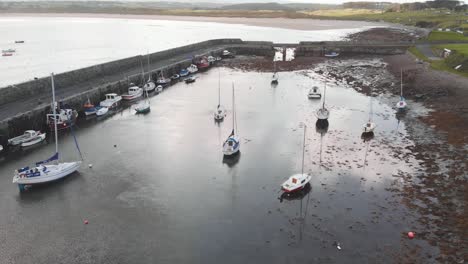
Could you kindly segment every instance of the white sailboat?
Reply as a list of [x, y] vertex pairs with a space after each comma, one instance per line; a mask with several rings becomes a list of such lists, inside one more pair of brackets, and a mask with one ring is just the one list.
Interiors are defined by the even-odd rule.
[[400, 95], [400, 99], [398, 103], [396, 105], [398, 111], [402, 111], [406, 110], [407, 104], [405, 98], [403, 96], [403, 72], [401, 68], [401, 79], [400, 83], [401, 83]]
[[302, 165], [301, 174], [295, 174], [289, 177], [281, 186], [282, 190], [287, 193], [290, 193], [298, 191], [303, 189], [310, 182], [311, 178], [311, 176], [307, 174], [304, 174], [304, 164], [305, 148], [306, 128], [307, 128], [305, 124], [303, 124], [304, 126], [303, 148], [302, 159]]
[[233, 90], [233, 103], [232, 101], [233, 107], [233, 115], [232, 113], [233, 127], [232, 132], [223, 144], [223, 153], [225, 157], [233, 156], [239, 153], [240, 147], [240, 141], [238, 136], [236, 133], [237, 128], [236, 117], [235, 100], [234, 87], [234, 83], [232, 88]]
[[323, 99], [322, 107], [317, 110], [316, 114], [317, 118], [321, 121], [327, 120], [328, 119], [330, 114], [329, 110], [325, 108], [325, 101], [326, 87], [326, 83], [325, 83]]
[[363, 125], [363, 133], [368, 134], [369, 134], [373, 133], [375, 128], [376, 128], [376, 124], [373, 122], [373, 114], [372, 101], [372, 97], [370, 97], [370, 106], [369, 117], [368, 122]]
[[220, 72], [217, 73], [219, 73], [218, 90], [218, 104], [216, 109], [214, 113], [214, 119], [217, 121], [222, 121], [226, 115], [226, 111], [224, 107], [220, 104]]
[[279, 78], [278, 74], [276, 70], [276, 61], [274, 61], [274, 74], [273, 72], [271, 83], [274, 84], [278, 84], [278, 80]]
[[150, 102], [148, 96], [148, 91], [145, 91], [146, 99], [142, 101], [141, 101], [136, 105], [134, 109], [135, 109], [136, 113], [139, 114], [148, 113], [150, 110]]
[[[152, 81], [150, 69], [150, 57], [148, 53], [147, 57], [148, 71], [149, 76], [147, 81], [143, 87], [144, 92], [146, 92], [146, 94], [152, 92], [156, 89], [156, 84]], [[144, 71], [143, 74], [142, 72], [144, 80]]]
[[[26, 167], [16, 170], [13, 179], [13, 183], [17, 183], [20, 191], [24, 191], [31, 185], [45, 183], [57, 180], [67, 176], [71, 174], [77, 170], [81, 166], [81, 161], [65, 162], [59, 162], [58, 141], [57, 125], [56, 122], [54, 126], [55, 134], [55, 149], [56, 153], [48, 159], [43, 161], [37, 162], [33, 168]], [[53, 105], [55, 105], [55, 98], [54, 75], [51, 73], [52, 95], [53, 101]], [[56, 112], [55, 107], [53, 107], [53, 113], [55, 116]], [[55, 161], [55, 164], [47, 164], [53, 161]]]

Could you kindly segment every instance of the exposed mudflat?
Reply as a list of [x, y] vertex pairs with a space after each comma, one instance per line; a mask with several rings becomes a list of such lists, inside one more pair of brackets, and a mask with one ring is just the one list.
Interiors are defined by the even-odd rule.
[[[467, 245], [468, 216], [466, 212], [468, 183], [468, 122], [466, 104], [468, 93], [467, 80], [462, 77], [429, 69], [426, 65], [417, 63], [410, 54], [391, 56], [351, 56], [330, 60], [319, 58], [300, 58], [296, 61], [277, 63], [277, 70], [301, 69], [314, 71], [318, 76], [324, 76], [335, 85], [352, 88], [360, 93], [372, 96], [381, 103], [393, 108], [386, 118], [396, 117], [399, 121], [404, 122], [408, 135], [413, 144], [404, 148], [409, 152], [404, 155], [396, 148], [396, 158], [401, 161], [407, 160], [409, 156], [417, 161], [414, 172], [398, 175], [401, 186], [394, 186], [388, 189], [399, 197], [399, 203], [414, 215], [419, 226], [415, 232], [421, 235], [417, 238], [441, 250], [437, 254], [423, 253], [425, 248], [422, 244], [415, 245], [413, 241], [402, 240], [402, 244], [406, 251], [399, 260], [406, 263], [428, 263], [435, 259], [439, 262], [461, 263], [468, 258]], [[396, 113], [395, 105], [400, 91], [400, 71], [403, 67], [404, 94], [410, 104], [407, 113]], [[271, 71], [273, 64], [241, 62], [237, 65], [232, 61], [229, 66], [243, 68]], [[398, 163], [393, 163], [394, 168], [399, 167]], [[237, 58], [241, 61], [251, 59]], [[385, 139], [391, 142], [394, 138]]]

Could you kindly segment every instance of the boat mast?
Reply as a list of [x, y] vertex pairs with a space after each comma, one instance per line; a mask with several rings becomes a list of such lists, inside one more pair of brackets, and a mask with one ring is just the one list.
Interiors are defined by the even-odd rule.
[[325, 80], [324, 87], [324, 94], [322, 108], [322, 109], [326, 108], [323, 106], [325, 105], [325, 101], [326, 87], [326, 82]]
[[232, 92], [233, 92], [232, 96], [232, 100], [233, 116], [233, 131], [234, 133], [232, 134], [235, 134], [235, 121], [236, 117], [235, 110], [235, 100], [234, 87], [234, 83], [232, 83]]
[[369, 118], [369, 122], [373, 121], [372, 120], [373, 112], [372, 97], [370, 97], [370, 109]]
[[219, 76], [218, 81], [218, 108], [220, 105], [220, 70], [218, 67], [218, 78]]
[[304, 170], [304, 162], [305, 150], [305, 146], [306, 130], [307, 127], [304, 123], [304, 129], [303, 142], [303, 146], [302, 161], [302, 165], [301, 174], [303, 174]]
[[144, 73], [144, 69], [142, 60], [140, 60], [140, 62], [142, 73], [142, 82], [144, 86], [145, 80]]
[[149, 82], [151, 79], [150, 64], [150, 56], [148, 52], [147, 53], [147, 62], [148, 66], [149, 80], [148, 78]]
[[401, 82], [400, 80], [401, 86], [401, 94], [400, 92], [401, 99], [403, 96], [403, 74], [402, 76], [403, 72], [402, 74], [402, 68], [399, 70], [401, 70], [400, 74], [401, 78]]
[[58, 152], [58, 142], [57, 123], [56, 107], [55, 94], [54, 79], [54, 75], [55, 74], [51, 73], [51, 81], [53, 102], [52, 106], [53, 110], [54, 123], [55, 141], [55, 148], [57, 154]]

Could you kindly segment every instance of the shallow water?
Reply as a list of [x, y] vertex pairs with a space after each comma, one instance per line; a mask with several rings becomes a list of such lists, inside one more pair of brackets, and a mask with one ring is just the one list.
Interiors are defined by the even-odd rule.
[[[361, 127], [368, 120], [369, 98], [341, 84], [328, 83], [326, 104], [331, 112], [328, 131], [316, 130], [314, 113], [321, 102], [307, 99], [308, 89], [313, 85], [323, 86], [323, 77], [307, 71], [280, 73], [279, 86], [270, 87], [271, 73], [242, 72], [221, 68], [222, 104], [231, 110], [231, 84], [235, 82], [239, 134], [241, 138], [241, 153], [237, 160], [223, 161], [221, 144], [232, 128], [231, 111], [222, 123], [215, 124], [212, 113], [217, 104], [218, 68], [202, 73], [194, 84], [178, 83], [151, 99], [151, 112], [146, 115], [135, 115], [133, 110], [128, 108], [104, 120], [81, 121], [78, 125], [77, 136], [86, 161], [78, 172], [62, 181], [21, 194], [11, 180], [14, 169], [47, 157], [53, 152], [54, 144], [44, 145], [26, 153], [12, 154], [0, 162], [0, 254], [4, 263], [150, 263], [219, 263], [220, 259], [227, 263], [284, 263], [289, 261], [326, 263], [365, 262], [391, 263], [395, 255], [404, 254], [404, 232], [416, 225], [407, 208], [399, 205], [399, 197], [388, 188], [404, 186], [403, 176], [417, 169], [417, 161], [413, 159], [406, 148], [413, 143], [408, 139], [404, 123], [398, 122], [389, 106], [374, 101], [374, 120], [378, 125], [374, 139], [364, 142], [361, 138]], [[307, 124], [306, 137], [305, 171], [312, 175], [311, 190], [296, 199], [280, 199], [280, 184], [290, 176], [301, 171], [303, 129], [300, 122]], [[60, 135], [60, 149], [66, 159], [77, 159], [71, 136]], [[339, 242], [343, 250], [338, 250], [334, 243]], [[90, 220], [88, 225], [82, 224], [85, 219]]]
[[[281, 43], [305, 41], [339, 40], [349, 34], [368, 28], [359, 22], [346, 24], [343, 29], [328, 29], [328, 25], [318, 23], [314, 20], [309, 21], [316, 24], [316, 28], [322, 28], [327, 29], [309, 31], [263, 27], [250, 26], [238, 24], [228, 24], [205, 22], [177, 21], [137, 19], [57, 17], [0, 17], [0, 35], [5, 37], [0, 38], [0, 46], [1, 50], [12, 48], [17, 50], [12, 57], [0, 57], [0, 70], [2, 74], [0, 80], [0, 87], [48, 75], [52, 72], [59, 73], [110, 61], [163, 50], [217, 38], [240, 38], [244, 40], [272, 41]], [[24, 40], [25, 44], [14, 44], [14, 40]], [[329, 21], [329, 25], [337, 22]]]

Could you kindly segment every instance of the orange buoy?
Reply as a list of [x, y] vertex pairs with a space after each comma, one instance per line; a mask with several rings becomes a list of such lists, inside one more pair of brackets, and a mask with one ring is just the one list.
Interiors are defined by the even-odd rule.
[[413, 239], [415, 235], [413, 232], [408, 232], [408, 238]]

